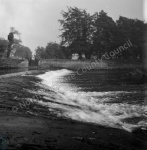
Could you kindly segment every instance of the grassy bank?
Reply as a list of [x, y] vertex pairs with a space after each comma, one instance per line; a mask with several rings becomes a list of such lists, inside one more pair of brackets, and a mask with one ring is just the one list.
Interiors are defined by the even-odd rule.
[[21, 60], [17, 59], [13, 59], [9, 58], [11, 59], [0, 59], [0, 69], [6, 69], [17, 68], [24, 67], [28, 67], [28, 61]]
[[[133, 60], [129, 61], [119, 60], [101, 60], [103, 61], [95, 60], [79, 60], [61, 59], [43, 59], [39, 61], [39, 67], [37, 68], [42, 69], [59, 68], [73, 69], [76, 70], [82, 68], [86, 68], [90, 70], [91, 69], [105, 69], [122, 68], [142, 68], [144, 64], [139, 61]], [[22, 68], [27, 68], [28, 66], [28, 62], [26, 59], [25, 61], [16, 59], [0, 59], [0, 69], [5, 69]]]
[[143, 64], [141, 62], [137, 61], [132, 61], [112, 60], [94, 61], [96, 60], [77, 60], [61, 59], [43, 59], [45, 60], [40, 60], [39, 64], [39, 68], [46, 69], [48, 69], [52, 67], [61, 68], [74, 69], [74, 70], [82, 68], [97, 69], [107, 69], [111, 68], [109, 69], [116, 68], [142, 68], [143, 66]]
[[42, 60], [41, 59], [39, 67], [42, 68], [46, 69], [49, 68], [54, 67], [61, 68], [74, 69], [83, 68], [87, 66], [91, 66], [92, 64], [93, 63], [96, 69], [97, 68], [107, 67], [107, 64], [102, 62], [98, 62], [94, 64], [94, 62], [86, 60], [86, 61], [77, 60], [73, 60], [63, 59], [65, 60], [59, 59], [47, 59], [45, 60], [46, 59]]

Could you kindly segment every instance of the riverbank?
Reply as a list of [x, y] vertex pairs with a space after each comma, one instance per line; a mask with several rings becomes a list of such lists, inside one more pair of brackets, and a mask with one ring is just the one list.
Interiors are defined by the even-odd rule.
[[[0, 74], [0, 79], [13, 77], [20, 76], [28, 75], [35, 74], [39, 74], [45, 72], [42, 70], [33, 70], [19, 71], [19, 69], [17, 73], [17, 69], [15, 73], [15, 70], [11, 70], [12, 73], [7, 72], [9, 73], [4, 72], [6, 73], [3, 72], [1, 76]], [[14, 71], [14, 72], [13, 73], [13, 71]]]
[[39, 68], [43, 69], [56, 68], [63, 68], [75, 70], [82, 68], [95, 69], [95, 70], [100, 69], [107, 69], [128, 68], [143, 68], [143, 63], [137, 60], [129, 60], [131, 61], [125, 60], [126, 61], [122, 60], [76, 60], [60, 59], [43, 59], [39, 61]]
[[[143, 68], [144, 64], [141, 61], [137, 60], [80, 60], [62, 59], [43, 59], [39, 61], [39, 66], [35, 68], [40, 70], [44, 69], [57, 68], [64, 68], [73, 70], [82, 69], [88, 68], [89, 70], [92, 69], [96, 69], [94, 70], [101, 69], [107, 69], [128, 68]], [[0, 70], [17, 69], [29, 69], [28, 65], [28, 61], [26, 60], [8, 59], [2, 59], [4, 60], [0, 60]]]
[[[19, 102], [23, 103], [21, 100], [25, 98], [30, 98], [35, 96], [24, 89], [34, 89], [37, 91], [38, 87], [34, 83], [40, 82], [39, 79], [35, 79], [34, 77], [17, 74], [17, 76], [8, 76], [5, 78], [0, 78], [0, 103], [0, 129], [1, 147], [8, 147], [8, 149], [26, 149], [30, 148], [35, 149], [87, 149], [112, 150], [147, 150], [147, 134], [146, 130], [137, 129], [131, 133], [124, 130], [102, 126], [95, 124], [76, 121], [68, 118], [58, 117], [50, 112], [47, 107], [41, 107], [36, 103], [28, 105], [25, 107], [20, 108]], [[94, 73], [96, 73], [99, 78], [97, 81], [102, 81], [103, 73], [98, 71]], [[31, 73], [30, 71], [29, 75], [34, 74], [40, 74], [41, 72], [36, 71]], [[17, 111], [12, 110], [13, 106], [16, 106], [20, 109]], [[105, 86], [103, 90], [105, 91], [108, 89], [109, 91], [111, 87]], [[111, 82], [113, 77], [109, 74], [110, 78]], [[144, 86], [140, 86], [139, 90]], [[135, 88], [134, 85], [130, 87]], [[128, 88], [128, 85], [124, 87]], [[97, 74], [99, 72], [100, 76]], [[102, 90], [100, 85], [100, 90]], [[119, 80], [120, 82], [121, 76]], [[120, 87], [118, 84], [118, 88]], [[82, 76], [79, 77], [83, 78]]]
[[92, 150], [90, 149], [108, 150], [112, 149], [113, 150], [147, 150], [147, 134], [145, 133], [140, 134], [141, 138], [139, 136], [122, 130], [111, 128], [90, 124], [79, 122], [73, 121], [68, 119], [64, 119], [51, 116], [47, 118], [42, 117], [38, 117], [30, 115], [25, 115], [13, 113], [0, 112], [0, 137], [2, 138], [1, 147], [8, 147], [8, 149], [17, 149], [21, 150], [26, 149], [87, 149]]
[[17, 68], [21, 68], [28, 67], [28, 61], [26, 60], [17, 59], [13, 59], [9, 58], [10, 59], [0, 59], [0, 69], [11, 69], [15, 68], [13, 69]]

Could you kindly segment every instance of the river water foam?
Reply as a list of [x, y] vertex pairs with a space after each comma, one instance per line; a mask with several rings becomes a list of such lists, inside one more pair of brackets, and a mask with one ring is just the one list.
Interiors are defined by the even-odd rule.
[[[146, 105], [135, 104], [131, 104], [126, 102], [122, 102], [116, 103], [115, 100], [122, 96], [137, 91], [130, 91], [132, 92], [124, 91], [118, 91], [96, 92], [98, 91], [90, 92], [86, 92], [81, 88], [69, 82], [65, 82], [65, 77], [73, 73], [73, 71], [62, 69], [63, 70], [49, 71], [44, 74], [38, 75], [36, 76], [41, 79], [41, 83], [36, 83], [40, 88], [45, 90], [31, 91], [37, 94], [43, 95], [44, 100], [39, 100], [32, 99], [32, 101], [36, 102], [41, 105], [49, 107], [49, 111], [60, 116], [69, 118], [80, 121], [85, 122], [93, 123], [110, 127], [118, 128], [123, 129], [129, 131], [137, 127], [141, 127], [145, 129], [147, 126], [147, 109]], [[130, 121], [125, 120], [132, 120], [135, 118], [140, 118], [136, 122]]]

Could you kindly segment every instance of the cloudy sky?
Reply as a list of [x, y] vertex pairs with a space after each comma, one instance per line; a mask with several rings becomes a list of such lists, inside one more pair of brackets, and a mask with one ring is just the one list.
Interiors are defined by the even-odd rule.
[[79, 8], [86, 9], [89, 13], [93, 14], [94, 12], [98, 12], [102, 10], [106, 11], [110, 17], [111, 16], [115, 21], [121, 14], [121, 16], [125, 16], [131, 18], [137, 18], [143, 20], [147, 20], [147, 16], [143, 15], [146, 13], [147, 15], [147, 12], [143, 11], [143, 9], [147, 4], [146, 0], [91, 0], [0, 0], [0, 37], [4, 37], [6, 39], [9, 32], [10, 27], [14, 27], [22, 34], [21, 38], [23, 42], [22, 44], [31, 48], [33, 52], [37, 46], [43, 46], [45, 47], [48, 42], [53, 41], [60, 42], [60, 38], [58, 36], [61, 34], [59, 30], [60, 29], [60, 25], [58, 21], [58, 19], [62, 19], [61, 12], [62, 10], [66, 11], [67, 10], [67, 6], [75, 6]]

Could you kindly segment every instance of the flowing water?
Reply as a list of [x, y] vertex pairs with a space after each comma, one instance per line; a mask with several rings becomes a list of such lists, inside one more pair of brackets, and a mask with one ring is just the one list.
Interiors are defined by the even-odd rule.
[[[24, 76], [21, 78], [29, 78], [28, 86], [23, 87], [20, 93], [24, 94], [22, 100], [28, 101], [44, 108], [49, 112], [57, 116], [71, 119], [110, 127], [123, 129], [129, 131], [137, 127], [141, 127], [142, 129], [146, 129], [147, 125], [147, 104], [145, 94], [146, 88], [145, 84], [140, 83], [127, 80], [127, 74], [128, 70], [94, 70], [88, 71], [84, 73], [73, 71], [65, 69], [61, 69], [57, 70], [49, 70], [44, 73], [39, 75]], [[16, 93], [15, 96], [11, 96], [13, 100], [18, 98], [19, 97]], [[34, 88], [29, 88], [30, 83], [33, 84]], [[29, 96], [25, 96], [24, 91], [30, 94]], [[33, 78], [36, 78], [37, 80], [32, 81]], [[27, 111], [31, 112], [31, 108]], [[37, 95], [33, 96], [30, 95]]]

